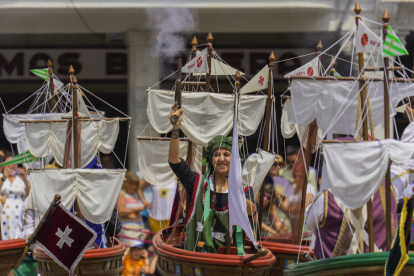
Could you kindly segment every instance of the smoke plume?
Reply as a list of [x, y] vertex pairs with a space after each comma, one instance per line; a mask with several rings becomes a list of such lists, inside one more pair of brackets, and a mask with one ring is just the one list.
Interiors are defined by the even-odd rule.
[[[153, 33], [155, 37], [155, 42], [156, 44], [152, 53], [155, 56], [161, 56], [169, 62], [182, 52], [186, 50], [186, 46], [189, 42], [189, 33], [194, 30], [196, 25], [195, 16], [195, 12], [190, 10], [191, 9], [176, 7], [170, 7], [168, 8], [158, 8], [146, 9], [146, 13], [148, 18], [147, 26]], [[172, 4], [174, 1], [165, 1]]]

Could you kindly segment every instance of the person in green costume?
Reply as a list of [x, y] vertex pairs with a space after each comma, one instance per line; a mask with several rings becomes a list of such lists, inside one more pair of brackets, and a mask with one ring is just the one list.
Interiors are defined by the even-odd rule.
[[[206, 174], [203, 176], [191, 170], [187, 163], [179, 157], [179, 134], [183, 111], [173, 107], [169, 119], [173, 125], [173, 129], [170, 143], [169, 154], [169, 163], [171, 168], [185, 188], [190, 197], [190, 205], [185, 222], [185, 237], [184, 248], [192, 251], [212, 253], [217, 253], [217, 249], [226, 245], [226, 231], [228, 227], [228, 176], [230, 167], [232, 144], [232, 137], [227, 137], [220, 135], [215, 137], [210, 141], [204, 151], [204, 156], [206, 163]], [[244, 189], [246, 200], [246, 211], [249, 216], [254, 216], [258, 207], [251, 187], [247, 185]], [[236, 234], [236, 227], [233, 226], [232, 245], [237, 247], [239, 254], [243, 254], [243, 240], [240, 236]], [[172, 123], [173, 116], [177, 116], [178, 118], [175, 124]]]

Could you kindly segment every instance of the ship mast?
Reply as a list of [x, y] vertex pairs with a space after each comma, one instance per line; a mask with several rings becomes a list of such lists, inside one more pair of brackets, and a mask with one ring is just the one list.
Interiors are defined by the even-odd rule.
[[[385, 178], [386, 182], [386, 237], [387, 251], [391, 250], [391, 239], [392, 241], [391, 232], [391, 222], [392, 224], [391, 215], [391, 178], [390, 171], [391, 161], [389, 161], [387, 170]], [[389, 139], [390, 137], [389, 104], [390, 106], [389, 99], [388, 83], [389, 77], [388, 69], [389, 65], [389, 57], [384, 57], [384, 127], [385, 133], [384, 138]], [[387, 10], [385, 10], [383, 14], [382, 19], [384, 23], [383, 28], [383, 40], [385, 44], [388, 27], [388, 21], [391, 20]]]
[[[266, 105], [266, 116], [265, 120], [264, 141], [264, 150], [269, 152], [270, 142], [269, 144], [270, 128], [270, 121], [272, 97], [272, 80], [273, 76], [272, 74], [275, 58], [273, 51], [269, 57], [270, 62], [268, 66], [269, 67], [268, 80], [267, 100]], [[264, 180], [260, 188], [259, 199], [258, 225], [256, 237], [259, 239], [261, 234], [261, 230], [263, 211], [263, 204], [264, 198], [263, 200], [264, 190]]]
[[[317, 130], [316, 118], [313, 122], [308, 125], [307, 130], [309, 131], [303, 133], [307, 136], [306, 151], [303, 146], [302, 149], [304, 154], [305, 170], [305, 176], [303, 180], [302, 194], [299, 217], [299, 222], [298, 237], [297, 244], [300, 245], [301, 243], [301, 238], [303, 233], [304, 217], [306, 201], [306, 197], [308, 181], [308, 176], [311, 159], [312, 155], [311, 146], [311, 138], [315, 135], [313, 135]], [[319, 56], [319, 60], [320, 62], [320, 57], [323, 46], [320, 40], [316, 48], [317, 48], [317, 56]], [[318, 71], [320, 71], [320, 65], [318, 62]], [[300, 155], [298, 158], [302, 158]]]
[[[362, 73], [361, 74], [361, 78], [359, 81], [359, 86], [361, 97], [361, 111], [362, 109], [361, 118], [363, 119], [362, 123], [363, 135], [363, 141], [369, 141], [368, 134], [368, 121], [367, 114], [368, 104], [364, 108], [368, 96], [366, 92], [366, 86], [364, 89], [365, 82], [364, 61], [364, 53], [358, 53], [358, 69], [359, 67], [358, 74]], [[370, 252], [374, 252], [374, 238], [373, 223], [373, 219], [372, 200], [370, 199], [367, 203], [368, 224], [369, 244], [369, 248]], [[354, 12], [356, 13], [355, 21], [358, 29], [358, 21], [362, 18], [358, 17], [362, 9], [357, 1], [354, 8]]]
[[212, 46], [213, 37], [210, 31], [207, 37], [208, 47], [207, 45], [208, 53], [207, 62], [208, 66], [208, 70], [209, 70], [206, 74], [206, 83], [205, 90], [206, 92], [210, 92], [211, 73], [211, 66], [213, 49]]
[[52, 63], [50, 59], [49, 59], [47, 63], [48, 68], [49, 82], [50, 99], [51, 109], [50, 108], [50, 113], [52, 113], [55, 106], [54, 91], [54, 85], [53, 74]]

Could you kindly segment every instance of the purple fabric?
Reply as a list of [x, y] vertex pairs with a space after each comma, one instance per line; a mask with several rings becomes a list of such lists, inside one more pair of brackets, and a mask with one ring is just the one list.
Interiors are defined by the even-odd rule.
[[[374, 242], [376, 246], [386, 252], [386, 224], [383, 207], [382, 205], [379, 190], [374, 194], [373, 203], [372, 201], [373, 210]], [[394, 222], [395, 229], [397, 229], [398, 223], [396, 204], [395, 199], [391, 191], [391, 212]], [[364, 252], [369, 252], [369, 247], [365, 242]], [[368, 234], [368, 220], [364, 227]], [[385, 194], [385, 181], [383, 181], [382, 187]]]
[[[336, 244], [344, 215], [340, 208], [336, 203], [332, 194], [328, 191], [328, 210], [325, 225], [319, 228], [319, 234], [315, 232], [316, 238], [314, 253], [317, 259], [329, 258], [331, 257]], [[373, 203], [372, 201], [373, 209], [374, 239], [375, 244], [379, 249], [386, 250], [386, 235], [385, 218], [379, 191], [374, 194]], [[393, 216], [395, 229], [397, 229], [398, 222], [395, 198], [392, 194], [391, 199], [391, 212]], [[369, 248], [366, 243], [364, 247], [364, 252], [369, 252]], [[368, 222], [366, 222], [364, 229], [368, 232]], [[385, 193], [385, 182], [383, 182], [382, 187]], [[324, 209], [326, 204], [324, 203]], [[318, 239], [320, 235], [321, 239]], [[323, 249], [324, 256], [322, 253]]]
[[[326, 220], [324, 226], [319, 228], [319, 234], [315, 233], [316, 237], [316, 241], [315, 245], [314, 254], [318, 260], [331, 257], [336, 244], [344, 215], [340, 208], [336, 203], [333, 196], [330, 192], [324, 192], [326, 197], [328, 193], [328, 210]], [[326, 200], [324, 197], [324, 210], [325, 208]]]

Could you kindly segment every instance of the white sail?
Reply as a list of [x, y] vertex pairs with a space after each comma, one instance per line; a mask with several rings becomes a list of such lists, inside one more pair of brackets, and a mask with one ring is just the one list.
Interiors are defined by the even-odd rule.
[[[78, 110], [77, 115], [79, 118], [86, 117], [90, 117], [90, 114], [86, 106], [79, 90], [77, 90], [77, 106]], [[65, 118], [72, 118], [72, 110], [63, 117]]]
[[[237, 71], [238, 70], [218, 60], [213, 57], [211, 60], [211, 70], [210, 75], [215, 76], [223, 76], [228, 75], [226, 76], [232, 75], [233, 77]], [[196, 76], [201, 75], [205, 75], [208, 70], [207, 60], [204, 61], [204, 58], [207, 59], [207, 53], [204, 56], [203, 52], [207, 52], [207, 47], [206, 49], [201, 52], [197, 50], [197, 56], [188, 63], [186, 65], [192, 63], [190, 62], [195, 62], [197, 65], [197, 61], [200, 57], [204, 57], [203, 58], [202, 64], [206, 64], [207, 68], [206, 69], [202, 69], [207, 71], [203, 72], [195, 72], [194, 75]], [[241, 75], [246, 75], [242, 72], [240, 72]], [[188, 70], [184, 71], [183, 72], [187, 72]], [[192, 73], [194, 72], [189, 72], [187, 73]], [[202, 67], [202, 65], [199, 66]], [[184, 66], [183, 69], [184, 70]]]
[[195, 57], [182, 67], [182, 72], [185, 73], [208, 73], [208, 69], [207, 58], [208, 54], [207, 52], [207, 48], [200, 52], [197, 52], [197, 54]]
[[[307, 126], [299, 126], [295, 123], [293, 122], [294, 120], [289, 118], [292, 116], [291, 109], [291, 103], [290, 99], [287, 99], [283, 105], [281, 123], [281, 128], [282, 136], [287, 139], [293, 138], [292, 137], [297, 133], [298, 137], [301, 142], [303, 147], [306, 149], [307, 141], [307, 135], [303, 141], [303, 135], [305, 131], [306, 127]], [[316, 141], [320, 141], [323, 136], [322, 131], [319, 127], [317, 133]], [[311, 153], [315, 152], [317, 148], [313, 148]], [[318, 142], [319, 147], [322, 146]]]
[[292, 76], [319, 76], [319, 66], [320, 62], [318, 57], [317, 57], [312, 60], [304, 65], [293, 71], [285, 75], [284, 78], [288, 78]]
[[[26, 143], [28, 148], [33, 155], [37, 157], [46, 157], [51, 148], [57, 164], [62, 165], [63, 161], [66, 137], [66, 131], [68, 122], [50, 122], [48, 123], [26, 123], [25, 131]], [[107, 154], [111, 153], [117, 140], [119, 129], [119, 119], [115, 119], [110, 121], [103, 120], [98, 122], [92, 121], [81, 121], [81, 137], [80, 141], [81, 145], [81, 166], [82, 168], [89, 164], [97, 154], [98, 150], [103, 153]]]
[[[295, 123], [300, 126], [306, 126], [316, 119], [318, 127], [321, 129], [324, 136], [327, 132], [354, 135], [356, 128], [356, 118], [358, 101], [357, 96], [360, 87], [353, 81], [319, 80], [311, 80], [293, 79], [291, 87], [291, 115], [289, 118], [289, 123]], [[368, 88], [374, 126], [383, 122], [384, 118], [384, 109], [383, 105], [384, 101], [384, 86], [383, 82], [369, 82]], [[414, 84], [408, 84], [404, 82], [393, 83], [389, 83], [390, 103], [390, 116], [394, 116], [396, 112], [395, 108], [402, 99], [414, 95]]]
[[257, 73], [246, 85], [241, 88], [240, 93], [240, 94], [244, 94], [257, 91], [263, 90], [267, 88], [268, 88], [269, 70], [269, 68], [267, 64], [266, 66]]
[[375, 52], [381, 50], [381, 46], [382, 40], [374, 33], [360, 20], [358, 22], [358, 29], [356, 34], [355, 45], [355, 52], [358, 53], [371, 53], [375, 48]]
[[[176, 177], [169, 165], [168, 161], [168, 157], [169, 147], [170, 141], [168, 140], [149, 140], [140, 140], [138, 136], [137, 140], [138, 148], [138, 163], [140, 171], [144, 179], [149, 183], [153, 185], [162, 187], [168, 185], [174, 181]], [[188, 152], [188, 142], [180, 141], [179, 144], [179, 157], [186, 161]]]
[[243, 167], [242, 174], [242, 180], [243, 186], [252, 186], [255, 196], [258, 193], [262, 184], [264, 179], [269, 171], [275, 160], [276, 155], [270, 153], [265, 151], [261, 151], [260, 153], [251, 154], [245, 162]]
[[241, 159], [239, 154], [238, 139], [238, 125], [237, 121], [238, 113], [238, 98], [237, 96], [235, 101], [234, 116], [233, 132], [232, 149], [230, 166], [228, 184], [228, 195], [229, 217], [229, 227], [230, 235], [232, 235], [232, 226], [236, 225], [241, 227], [252, 242], [256, 245], [257, 243], [251, 229], [249, 221], [246, 210], [246, 200], [242, 184], [242, 176]]
[[70, 210], [74, 205], [75, 199], [78, 203], [82, 214], [87, 220], [96, 224], [104, 223], [110, 219], [124, 180], [126, 170], [87, 169], [60, 169], [58, 170], [34, 170], [30, 172], [30, 177], [35, 205], [35, 209], [38, 214], [44, 215], [53, 200], [55, 194], [61, 195], [61, 201], [64, 207]]
[[[233, 117], [234, 95], [230, 94], [200, 92], [194, 93], [187, 93], [183, 92], [182, 97], [183, 119], [182, 118], [181, 128], [185, 135], [192, 141], [201, 146], [207, 146], [208, 142], [217, 135], [227, 135], [231, 130], [233, 126]], [[174, 102], [174, 92], [163, 90], [149, 90], [148, 97], [147, 114], [152, 126], [159, 133], [166, 133], [172, 130], [172, 126], [168, 118], [172, 106]], [[244, 136], [252, 135], [257, 129], [264, 114], [267, 96], [261, 95], [240, 95], [239, 133]]]
[[395, 165], [402, 165], [407, 166], [412, 158], [414, 158], [414, 143], [407, 143], [390, 139], [385, 140], [378, 141], [351, 143], [327, 143], [323, 144], [323, 149], [326, 171], [326, 184], [334, 195], [341, 200], [347, 208], [354, 209], [361, 207], [370, 199], [379, 188], [384, 179], [390, 158]]

